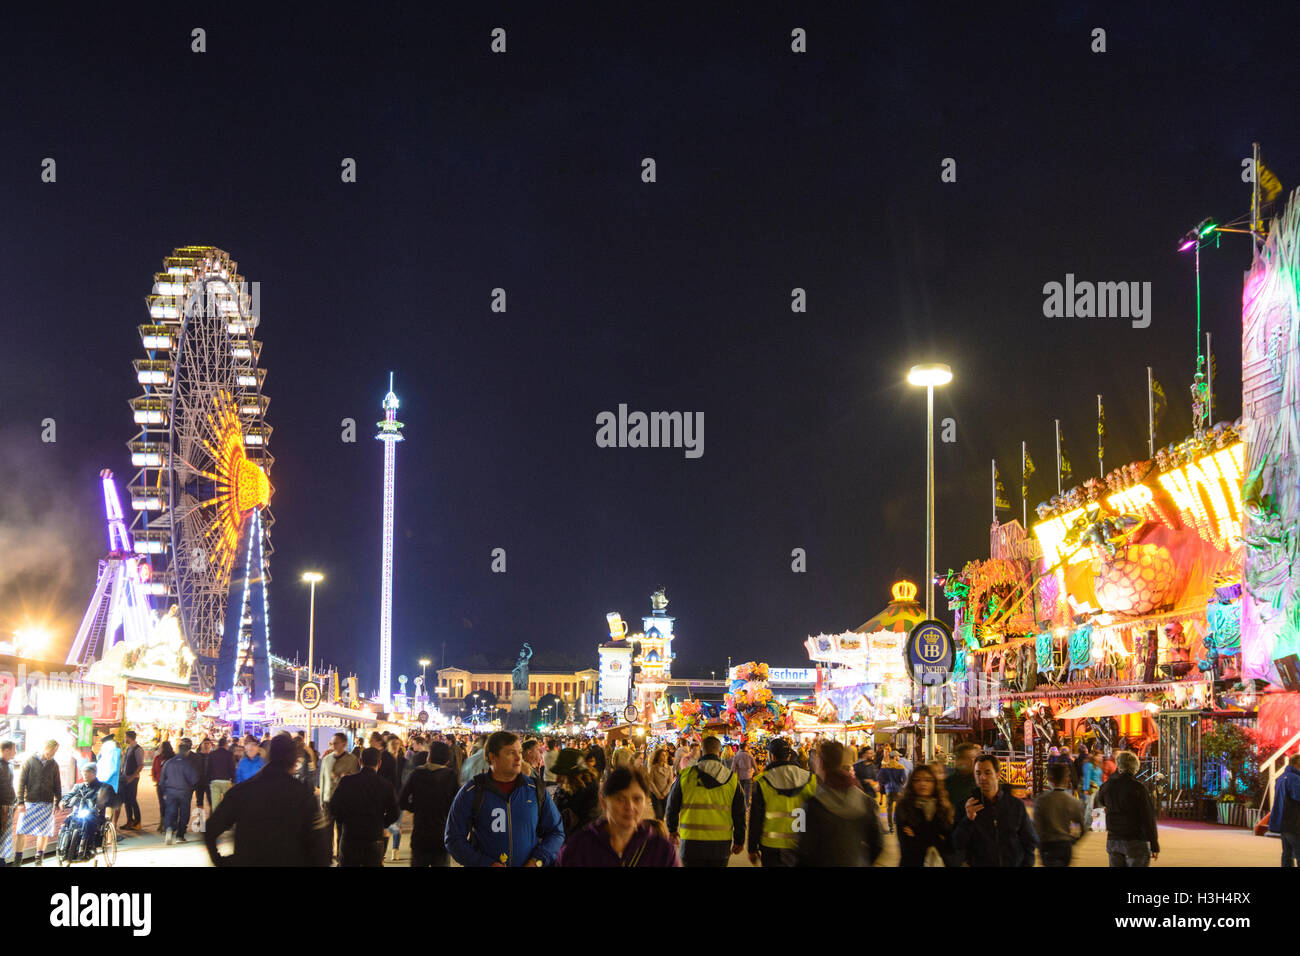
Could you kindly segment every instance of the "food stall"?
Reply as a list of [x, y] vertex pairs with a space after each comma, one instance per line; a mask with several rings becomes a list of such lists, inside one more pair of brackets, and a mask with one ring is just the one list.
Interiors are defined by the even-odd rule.
[[124, 700], [123, 718], [127, 727], [136, 731], [138, 743], [149, 752], [164, 740], [187, 736], [201, 739], [211, 712], [207, 708], [212, 696], [191, 690], [190, 676], [195, 657], [181, 635], [176, 615], [170, 614], [161, 618], [157, 625], [137, 640], [124, 640], [107, 649], [101, 658], [88, 668], [87, 679], [111, 686]]
[[17, 748], [15, 773], [30, 756], [41, 752], [49, 740], [59, 743], [56, 759], [65, 792], [77, 782], [78, 750], [92, 746], [96, 727], [115, 729], [121, 723], [122, 701], [111, 687], [84, 680], [60, 664], [39, 662], [9, 657], [0, 657], [0, 738], [14, 741]]
[[[377, 721], [377, 705], [353, 707], [340, 703], [334, 704], [323, 702], [311, 713], [312, 738], [317, 751], [323, 755], [329, 748], [334, 733], [343, 732], [348, 736], [348, 747], [352, 747], [357, 739], [367, 739], [371, 732], [388, 730], [404, 737], [409, 730], [409, 725]], [[306, 732], [308, 711], [295, 701], [274, 700], [272, 711], [263, 728], [266, 733], [273, 734], [283, 731], [293, 733]]]

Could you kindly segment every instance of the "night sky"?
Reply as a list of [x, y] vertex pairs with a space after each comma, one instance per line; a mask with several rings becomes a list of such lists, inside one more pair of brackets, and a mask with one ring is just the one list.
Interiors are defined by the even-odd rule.
[[[371, 438], [391, 369], [408, 438], [398, 449], [394, 673], [416, 673], [418, 656], [510, 659], [525, 639], [547, 660], [594, 666], [609, 609], [637, 624], [661, 584], [678, 619], [677, 673], [702, 675], [736, 657], [798, 667], [806, 635], [855, 627], [886, 604], [892, 580], [923, 573], [925, 394], [903, 380], [913, 362], [947, 361], [956, 379], [936, 396], [936, 416], [956, 419], [957, 441], [937, 448], [938, 569], [988, 555], [990, 457], [997, 456], [1018, 516], [1020, 441], [1037, 461], [1029, 508], [1055, 493], [1053, 419], [1060, 418], [1077, 477], [1096, 474], [1095, 395], [1106, 397], [1109, 469], [1145, 454], [1147, 364], [1171, 399], [1158, 442], [1180, 440], [1190, 429], [1189, 386], [1196, 358], [1193, 260], [1176, 241], [1207, 215], [1225, 222], [1250, 208], [1240, 164], [1256, 140], [1288, 191], [1300, 183], [1296, 72], [1284, 72], [1292, 26], [1233, 5], [1185, 4], [1153, 11], [1087, 4], [1044, 5], [1022, 18], [948, 4], [701, 4], [640, 6], [549, 4], [252, 9], [100, 6], [98, 12], [10, 11], [0, 45], [0, 631], [48, 615], [67, 646], [84, 609], [105, 544], [97, 472], [109, 466], [126, 486], [144, 298], [163, 257], [180, 244], [218, 245], [262, 288], [261, 329], [274, 465], [271, 649], [306, 652], [307, 568], [327, 575], [317, 595], [317, 655], [376, 684], [382, 446]], [[1215, 337], [1217, 421], [1240, 416], [1240, 285], [1250, 240], [1231, 235], [1202, 255], [1204, 328]], [[1043, 318], [1043, 285], [1070, 273], [1091, 281], [1151, 281], [1153, 321]], [[619, 407], [704, 413], [704, 451], [597, 448], [595, 415]], [[207, 53], [191, 53], [191, 28], [207, 29]], [[342, 158], [357, 159], [357, 183], [340, 182]], [[507, 29], [507, 54], [489, 51], [495, 26]], [[790, 52], [793, 28], [807, 29], [807, 54]], [[357, 419], [358, 442], [341, 442], [341, 419]], [[506, 288], [508, 312], [490, 311], [492, 288]], [[791, 572], [791, 549], [807, 549], [807, 573]], [[41, 183], [42, 158], [57, 160], [57, 183]], [[1105, 28], [1107, 53], [1090, 52], [1093, 27]], [[642, 158], [656, 159], [657, 183], [641, 182]], [[791, 312], [792, 288], [806, 289], [807, 313]], [[940, 182], [943, 158], [957, 160], [957, 182]], [[42, 419], [56, 419], [57, 442], [41, 443]], [[489, 569], [496, 547], [507, 549], [507, 573]]]

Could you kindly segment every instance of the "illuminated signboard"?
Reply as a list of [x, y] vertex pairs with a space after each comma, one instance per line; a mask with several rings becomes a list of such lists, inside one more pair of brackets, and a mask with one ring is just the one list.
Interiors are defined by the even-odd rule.
[[[1155, 483], [1172, 504], [1183, 527], [1195, 530], [1203, 539], [1222, 550], [1230, 550], [1241, 536], [1243, 517], [1241, 491], [1244, 469], [1244, 445], [1239, 443], [1156, 476]], [[1087, 545], [1079, 545], [1070, 554], [1064, 540], [1077, 519], [1085, 513], [1085, 508], [1079, 508], [1036, 524], [1034, 530], [1042, 546], [1046, 564], [1051, 567], [1064, 559], [1068, 565], [1089, 561], [1093, 555]], [[1148, 485], [1137, 485], [1108, 496], [1104, 501], [1115, 513], [1135, 515], [1163, 523], [1172, 530], [1178, 530], [1161, 510], [1152, 487]]]
[[602, 709], [611, 710], [625, 706], [628, 700], [629, 682], [631, 671], [631, 647], [623, 642], [620, 647], [600, 647], [599, 696]]
[[[769, 668], [768, 675], [768, 683], [797, 684], [801, 683], [814, 684], [816, 679], [816, 668]], [[733, 666], [729, 674], [730, 679], [735, 680], [739, 669], [739, 665]]]

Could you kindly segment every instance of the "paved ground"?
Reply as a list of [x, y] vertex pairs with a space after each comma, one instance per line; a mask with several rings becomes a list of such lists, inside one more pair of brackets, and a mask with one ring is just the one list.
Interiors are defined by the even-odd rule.
[[[1281, 844], [1276, 838], [1256, 837], [1247, 829], [1184, 821], [1161, 821], [1160, 826], [1161, 853], [1155, 867], [1220, 867], [1224, 866], [1277, 867], [1280, 861]], [[187, 844], [164, 845], [163, 836], [155, 831], [160, 816], [152, 789], [141, 786], [141, 801], [146, 831], [138, 835], [122, 835], [117, 866], [144, 867], [209, 866], [201, 834], [189, 833]], [[1094, 867], [1106, 866], [1105, 834], [1092, 833], [1076, 846], [1074, 865]], [[898, 844], [895, 835], [886, 834], [884, 851], [879, 865], [896, 866], [898, 861]], [[410, 816], [405, 816], [406, 827], [396, 866], [409, 866], [409, 834]], [[749, 867], [747, 853], [731, 857], [730, 865]], [[58, 865], [51, 859], [46, 865]]]
[[[1276, 867], [1280, 866], [1281, 844], [1277, 838], [1255, 836], [1246, 829], [1179, 820], [1163, 820], [1158, 823], [1161, 852], [1153, 867]], [[1108, 865], [1104, 833], [1090, 833], [1076, 845], [1072, 865], [1086, 867], [1104, 867]], [[895, 835], [886, 833], [884, 850], [878, 865], [897, 866], [899, 859], [898, 841]], [[731, 857], [730, 866], [750, 866], [746, 853]]]

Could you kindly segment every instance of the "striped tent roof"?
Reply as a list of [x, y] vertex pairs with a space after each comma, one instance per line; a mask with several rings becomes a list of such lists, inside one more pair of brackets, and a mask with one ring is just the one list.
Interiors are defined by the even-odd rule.
[[908, 633], [915, 626], [925, 620], [925, 608], [915, 601], [916, 587], [910, 581], [900, 581], [893, 586], [891, 602], [880, 612], [855, 629], [854, 632], [864, 635], [883, 632]]

